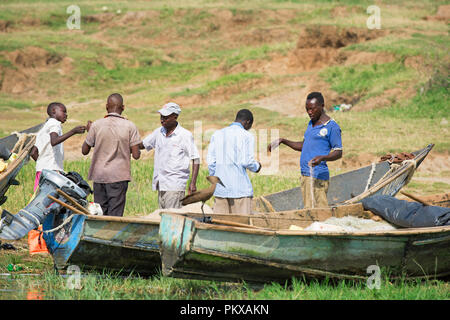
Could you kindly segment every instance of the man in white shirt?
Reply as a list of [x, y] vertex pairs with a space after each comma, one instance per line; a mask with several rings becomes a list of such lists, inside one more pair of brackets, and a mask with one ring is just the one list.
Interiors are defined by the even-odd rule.
[[223, 185], [217, 184], [214, 194], [215, 198], [214, 213], [237, 213], [252, 214], [251, 203], [253, 195], [253, 190], [251, 182], [246, 171], [247, 169], [253, 172], [259, 172], [261, 168], [261, 164], [254, 159], [254, 138], [252, 134], [247, 131], [251, 129], [253, 122], [253, 114], [247, 109], [242, 109], [237, 113], [235, 121], [229, 126], [215, 132], [211, 138], [207, 158], [208, 167], [210, 176], [218, 176]]
[[153, 190], [158, 190], [158, 198], [159, 208], [163, 209], [172, 208], [178, 208], [182, 207], [181, 200], [185, 195], [186, 186], [190, 173], [190, 164], [192, 161], [192, 177], [188, 191], [188, 195], [196, 191], [196, 182], [199, 169], [199, 153], [193, 139], [193, 135], [187, 130], [182, 127], [177, 121], [179, 115], [181, 111], [179, 105], [173, 102], [169, 102], [158, 111], [160, 114], [161, 127], [156, 129], [142, 141], [139, 148], [149, 151], [154, 149], [154, 170], [152, 184]]

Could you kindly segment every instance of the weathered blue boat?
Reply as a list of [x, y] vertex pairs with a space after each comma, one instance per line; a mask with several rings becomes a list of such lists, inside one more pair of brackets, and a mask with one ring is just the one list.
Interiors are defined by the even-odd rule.
[[[44, 235], [47, 246], [54, 259], [55, 266], [59, 269], [63, 269], [70, 265], [76, 265], [83, 269], [90, 269], [100, 271], [126, 273], [134, 273], [144, 276], [155, 274], [160, 270], [161, 263], [159, 249], [159, 221], [141, 218], [100, 216], [75, 214], [70, 223], [58, 230]], [[43, 229], [48, 230], [60, 225], [69, 215], [51, 214], [44, 220]]]
[[170, 277], [226, 281], [269, 282], [286, 282], [294, 277], [319, 278], [356, 279], [366, 280], [370, 274], [369, 268], [382, 268], [389, 271], [391, 278], [401, 277], [410, 278], [431, 278], [448, 276], [450, 272], [450, 226], [423, 228], [410, 228], [385, 231], [353, 232], [292, 230], [288, 226], [305, 227], [313, 221], [323, 221], [342, 210], [360, 206], [361, 214], [364, 212], [361, 204], [329, 208], [307, 209], [252, 215], [232, 215], [219, 219], [214, 215], [209, 216], [213, 221], [206, 223], [201, 217], [185, 214], [162, 213], [159, 233], [161, 240], [160, 248], [163, 274]]

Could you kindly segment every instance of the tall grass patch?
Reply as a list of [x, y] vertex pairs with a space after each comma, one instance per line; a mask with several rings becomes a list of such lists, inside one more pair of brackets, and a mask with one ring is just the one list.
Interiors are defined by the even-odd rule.
[[407, 67], [402, 63], [397, 61], [391, 63], [366, 65], [338, 66], [329, 67], [319, 74], [322, 78], [331, 84], [331, 88], [337, 92], [343, 94], [363, 96], [368, 97], [377, 95], [403, 81], [409, 81], [416, 77], [416, 70]]
[[231, 74], [222, 76], [217, 79], [212, 81], [208, 81], [205, 85], [199, 86], [201, 87], [191, 89], [187, 88], [181, 91], [170, 94], [174, 98], [180, 96], [184, 96], [199, 95], [204, 96], [208, 95], [211, 91], [220, 87], [226, 87], [239, 84], [246, 81], [253, 79], [258, 79], [262, 77], [262, 75], [253, 73], [241, 73], [237, 74]]

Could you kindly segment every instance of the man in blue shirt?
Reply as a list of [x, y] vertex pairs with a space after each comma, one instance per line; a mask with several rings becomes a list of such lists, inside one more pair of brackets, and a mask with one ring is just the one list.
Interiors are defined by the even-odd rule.
[[268, 147], [269, 152], [280, 144], [284, 144], [297, 151], [301, 151], [300, 163], [301, 173], [301, 185], [304, 208], [324, 207], [328, 207], [327, 194], [329, 183], [329, 171], [326, 162], [338, 160], [342, 157], [342, 149], [341, 130], [338, 124], [325, 113], [323, 95], [319, 92], [312, 92], [307, 96], [306, 103], [306, 111], [311, 119], [305, 132], [303, 141], [291, 141], [283, 138], [273, 141]]
[[259, 172], [261, 168], [261, 164], [254, 159], [254, 136], [247, 131], [252, 127], [253, 121], [253, 114], [247, 109], [242, 109], [237, 113], [235, 121], [229, 126], [219, 130], [214, 133], [211, 138], [207, 156], [208, 169], [210, 175], [219, 177], [223, 185], [217, 184], [214, 194], [215, 198], [214, 213], [236, 213], [251, 214], [251, 202], [253, 195], [253, 190], [252, 185], [246, 171], [247, 169], [253, 172]]

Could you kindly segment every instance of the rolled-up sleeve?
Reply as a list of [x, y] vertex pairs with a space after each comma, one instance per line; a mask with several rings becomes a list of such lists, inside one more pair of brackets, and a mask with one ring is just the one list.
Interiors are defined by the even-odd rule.
[[331, 128], [330, 133], [330, 142], [331, 150], [342, 150], [343, 148], [342, 143], [341, 132], [341, 128], [337, 124]]
[[87, 134], [85, 141], [88, 146], [93, 147], [95, 146], [95, 142], [96, 128], [95, 121], [91, 126]]
[[194, 138], [192, 134], [191, 134], [186, 138], [188, 139], [187, 144], [187, 150], [189, 158], [189, 159], [193, 160], [198, 159], [200, 158], [197, 146], [195, 144]]
[[143, 139], [143, 145], [147, 151], [149, 151], [155, 148], [156, 143], [157, 131], [158, 129], [157, 129], [154, 131], [149, 135]]
[[130, 146], [134, 146], [140, 143], [141, 141], [140, 135], [138, 130], [136, 126], [133, 123], [130, 130]]

